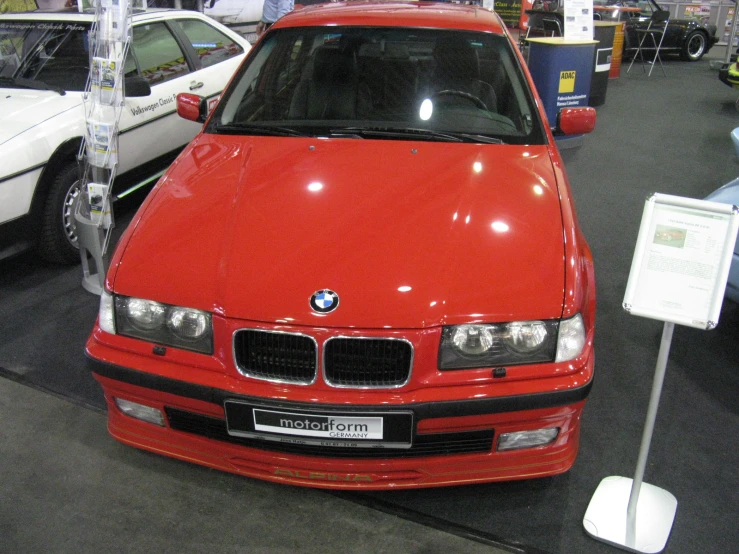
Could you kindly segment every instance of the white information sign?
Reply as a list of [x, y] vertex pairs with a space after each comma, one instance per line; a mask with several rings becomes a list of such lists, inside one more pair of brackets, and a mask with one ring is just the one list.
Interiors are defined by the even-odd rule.
[[632, 314], [702, 329], [711, 329], [717, 326], [739, 223], [739, 208], [726, 204], [661, 194], [655, 194], [646, 201], [623, 304], [624, 309]]
[[594, 25], [593, 12], [593, 0], [564, 0], [564, 38], [570, 40], [593, 40], [593, 29]]

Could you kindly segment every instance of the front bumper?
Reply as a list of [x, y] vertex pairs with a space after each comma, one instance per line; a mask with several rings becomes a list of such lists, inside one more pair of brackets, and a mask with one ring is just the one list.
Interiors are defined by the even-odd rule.
[[[214, 468], [264, 480], [323, 488], [360, 489], [380, 489], [442, 486], [550, 476], [568, 471], [576, 459], [579, 442], [579, 423], [584, 403], [592, 384], [593, 359], [590, 355], [581, 372], [567, 378], [578, 386], [554, 388], [550, 391], [475, 399], [473, 395], [450, 391], [450, 400], [424, 401], [412, 396], [404, 398], [396, 392], [388, 396], [388, 401], [371, 404], [296, 402], [281, 396], [251, 396], [223, 381], [220, 386], [212, 386], [132, 369], [110, 363], [109, 349], [101, 346], [92, 337], [88, 343], [88, 362], [93, 375], [102, 385], [108, 405], [108, 429], [114, 437], [125, 444]], [[371, 412], [413, 412], [413, 446], [408, 449], [368, 449], [309, 446], [232, 436], [228, 434], [224, 409], [225, 400], [238, 400], [261, 404], [274, 409], [295, 410], [311, 409]], [[501, 433], [559, 427], [559, 433], [552, 443], [540, 447], [510, 451], [497, 451], [497, 441]], [[130, 417], [119, 410], [115, 402], [116, 397], [161, 410], [165, 415], [164, 427]]]

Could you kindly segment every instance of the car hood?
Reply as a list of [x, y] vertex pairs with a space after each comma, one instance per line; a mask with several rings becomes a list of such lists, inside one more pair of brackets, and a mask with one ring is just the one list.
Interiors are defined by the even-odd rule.
[[75, 108], [82, 104], [80, 94], [68, 93], [63, 96], [56, 92], [50, 91], [38, 91], [29, 89], [7, 88], [0, 88], [0, 145], [33, 127], [65, 111]]
[[[207, 310], [238, 319], [286, 324], [368, 328], [418, 328], [469, 321], [560, 318], [564, 293], [564, 247], [559, 195], [548, 147], [343, 139], [317, 139], [199, 135], [150, 194], [113, 277], [115, 293]], [[328, 314], [316, 314], [308, 305], [312, 293], [327, 288], [339, 294], [339, 308]]]

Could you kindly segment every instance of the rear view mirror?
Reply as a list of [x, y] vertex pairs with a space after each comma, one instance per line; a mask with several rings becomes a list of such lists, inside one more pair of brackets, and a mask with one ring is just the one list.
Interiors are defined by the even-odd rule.
[[151, 95], [151, 88], [148, 81], [144, 78], [138, 75], [133, 75], [125, 78], [124, 84], [126, 97], [143, 97]]
[[205, 122], [208, 112], [208, 107], [206, 99], [198, 95], [187, 93], [181, 93], [177, 95], [177, 112], [179, 116], [185, 119], [201, 123]]
[[579, 135], [589, 133], [594, 129], [596, 121], [596, 112], [594, 108], [590, 107], [579, 107], [575, 108], [567, 108], [563, 109], [558, 113], [556, 130], [557, 134], [568, 135]]

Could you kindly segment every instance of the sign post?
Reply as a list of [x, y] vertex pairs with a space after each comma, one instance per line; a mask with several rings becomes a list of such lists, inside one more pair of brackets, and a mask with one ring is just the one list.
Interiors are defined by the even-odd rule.
[[583, 520], [585, 531], [594, 538], [632, 552], [657, 553], [664, 549], [671, 531], [677, 507], [677, 499], [667, 490], [642, 482], [655, 424], [675, 323], [706, 330], [714, 329], [718, 322], [739, 223], [739, 208], [732, 205], [654, 193], [646, 202], [623, 303], [624, 309], [631, 314], [664, 321], [662, 337], [634, 479], [614, 476], [604, 478], [594, 493]]

